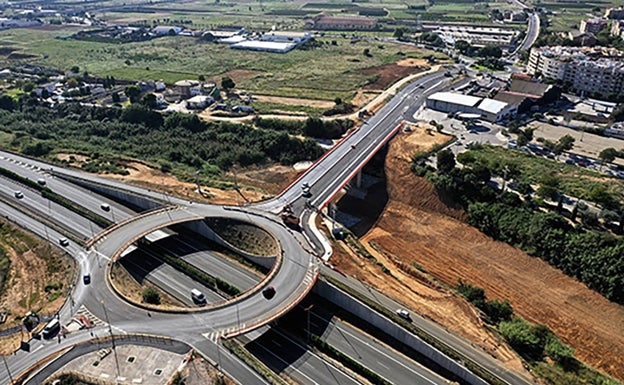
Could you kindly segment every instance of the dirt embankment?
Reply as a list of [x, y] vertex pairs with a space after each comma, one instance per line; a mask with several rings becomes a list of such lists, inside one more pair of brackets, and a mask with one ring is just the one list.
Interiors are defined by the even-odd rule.
[[[449, 208], [439, 200], [427, 180], [414, 176], [409, 170], [409, 158], [415, 148], [407, 142], [404, 136], [400, 136], [392, 142], [387, 158], [385, 170], [388, 184], [389, 202], [377, 223], [361, 240], [366, 244], [373, 242], [388, 255], [394, 255], [405, 265], [418, 266], [436, 279], [450, 286], [455, 286], [459, 279], [484, 288], [489, 299], [508, 299], [517, 314], [533, 322], [546, 324], [566, 343], [576, 349], [576, 357], [619, 379], [624, 379], [624, 307], [613, 303], [544, 262], [506, 244], [495, 241], [464, 222], [464, 215], [462, 211]], [[457, 297], [412, 283], [393, 267], [392, 271], [404, 287], [399, 287], [386, 279], [383, 285], [392, 294], [401, 299], [414, 298], [410, 303], [416, 309], [491, 351], [494, 338], [482, 328], [479, 321], [469, 309]], [[507, 349], [500, 348], [492, 353], [518, 367], [518, 361], [511, 358]], [[374, 283], [379, 280], [364, 277]], [[387, 266], [392, 266], [389, 260]]]

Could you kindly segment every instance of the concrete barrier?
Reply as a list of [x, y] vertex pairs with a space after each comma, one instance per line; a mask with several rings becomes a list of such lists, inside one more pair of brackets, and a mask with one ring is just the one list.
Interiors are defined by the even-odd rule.
[[139, 195], [138, 194], [122, 190], [111, 186], [107, 186], [99, 183], [79, 178], [64, 174], [54, 173], [55, 176], [69, 181], [80, 186], [84, 187], [101, 195], [108, 197], [113, 200], [124, 203], [139, 210], [148, 210], [163, 206], [165, 204], [148, 197]]
[[443, 368], [454, 374], [468, 383], [474, 385], [488, 385], [488, 383], [470, 371], [462, 365], [448, 357], [435, 348], [429, 345], [417, 336], [411, 333], [383, 315], [376, 312], [361, 302], [329, 283], [319, 279], [313, 289], [314, 292], [320, 296], [381, 330], [387, 334], [435, 362]]

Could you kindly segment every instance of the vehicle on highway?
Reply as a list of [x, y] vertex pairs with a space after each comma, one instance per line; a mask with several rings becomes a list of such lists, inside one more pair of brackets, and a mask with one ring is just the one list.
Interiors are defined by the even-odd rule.
[[43, 186], [46, 185], [46, 180], [43, 178], [39, 178], [37, 181], [38, 184]]
[[309, 187], [303, 187], [302, 190], [302, 196], [307, 198], [312, 196], [311, 191]]
[[56, 318], [55, 318], [47, 324], [43, 330], [41, 334], [44, 339], [50, 339], [54, 337], [60, 332], [61, 326], [60, 321]]
[[353, 143], [351, 146], [351, 149], [355, 149], [356, 147], [355, 143], [354, 145]]
[[101, 206], [100, 206], [102, 210], [109, 212], [111, 208], [109, 204], [105, 203], [101, 203]]
[[22, 199], [24, 196], [22, 192], [20, 191], [15, 191], [14, 194], [15, 198], [20, 199]]
[[60, 245], [65, 247], [69, 245], [69, 240], [66, 238], [61, 238], [60, 237], [59, 242]]
[[197, 289], [192, 289], [191, 292], [191, 297], [194, 303], [197, 304], [206, 304], [207, 302], [205, 295], [200, 291]]
[[400, 317], [406, 319], [406, 320], [410, 320], [411, 319], [410, 314], [407, 310], [403, 309], [398, 309], [396, 312]]
[[276, 291], [275, 290], [274, 286], [269, 286], [263, 290], [262, 293], [265, 298], [270, 300], [271, 299], [274, 297]]
[[89, 285], [91, 282], [91, 278], [90, 274], [85, 274], [83, 277], [83, 281], [84, 285]]

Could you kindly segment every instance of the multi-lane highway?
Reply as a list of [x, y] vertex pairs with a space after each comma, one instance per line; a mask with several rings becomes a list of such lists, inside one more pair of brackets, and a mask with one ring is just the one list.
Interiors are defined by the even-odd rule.
[[[426, 75], [404, 88], [360, 128], [322, 158], [298, 181], [294, 183], [276, 198], [255, 207], [229, 209], [217, 206], [193, 204], [173, 198], [165, 197], [160, 193], [84, 175], [76, 171], [55, 168], [55, 173], [96, 180], [177, 205], [168, 209], [145, 213], [109, 230], [97, 239], [89, 253], [71, 243], [67, 249], [79, 262], [81, 274], [90, 273], [93, 277], [91, 286], [75, 285], [71, 310], [66, 306], [61, 313], [62, 319], [67, 320], [72, 311], [83, 306], [100, 319], [107, 319], [118, 332], [156, 334], [170, 336], [188, 343], [211, 357], [219, 347], [207, 341], [224, 336], [230, 336], [249, 331], [279, 317], [298, 303], [315, 281], [320, 265], [319, 260], [301, 247], [306, 241], [301, 234], [288, 230], [272, 212], [278, 211], [286, 204], [291, 204], [297, 214], [302, 214], [304, 227], [311, 212], [306, 207], [316, 209], [326, 204], [392, 136], [399, 129], [402, 121], [410, 118], [423, 103], [427, 95], [442, 89], [452, 81], [441, 72]], [[197, 220], [205, 217], [226, 217], [251, 222], [270, 231], [278, 240], [283, 251], [281, 263], [268, 278], [241, 298], [210, 307], [205, 311], [186, 314], [148, 313], [120, 299], [113, 291], [107, 277], [109, 262], [118, 258], [126, 248], [141, 237], [172, 224]], [[35, 354], [20, 353], [7, 359], [9, 365], [19, 372], [42, 357], [44, 352], [50, 352], [88, 338], [86, 334], [78, 334], [61, 342], [58, 346], [43, 342], [34, 342]], [[64, 195], [95, 212], [100, 211], [101, 199], [87, 192], [75, 194], [59, 181], [59, 187], [50, 180], [49, 185], [53, 190], [65, 191]], [[13, 168], [18, 174], [35, 177], [50, 166], [10, 154], [0, 154], [9, 159], [17, 159]], [[64, 213], [63, 223], [77, 223], [76, 232], [89, 235], [92, 229], [75, 217], [76, 213]], [[276, 288], [276, 296], [269, 301], [258, 290], [270, 284]], [[37, 208], [46, 207], [46, 202], [33, 197], [33, 201], [23, 199], [19, 203]], [[8, 209], [16, 222], [28, 226], [32, 223], [22, 215]], [[305, 180], [311, 187], [312, 197], [302, 197], [300, 184]], [[110, 213], [112, 221], [113, 210], [117, 221], [125, 216], [116, 206]], [[306, 234], [318, 248], [319, 242], [306, 227]], [[1, 373], [0, 380], [5, 379]]]

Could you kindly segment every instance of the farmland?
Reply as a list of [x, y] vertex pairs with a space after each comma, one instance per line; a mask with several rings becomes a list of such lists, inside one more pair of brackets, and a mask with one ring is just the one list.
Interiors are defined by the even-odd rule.
[[[428, 51], [394, 43], [371, 40], [353, 40], [341, 38], [319, 38], [319, 47], [311, 50], [295, 50], [285, 55], [248, 51], [232, 50], [228, 46], [202, 42], [197, 39], [179, 36], [162, 38], [141, 42], [122, 44], [91, 42], [66, 39], [78, 29], [69, 27], [59, 27], [52, 30], [48, 29], [29, 29], [0, 31], [0, 45], [19, 53], [32, 56], [28, 63], [67, 70], [73, 66], [78, 66], [81, 70], [97, 76], [112, 76], [118, 79], [154, 80], [162, 79], [169, 84], [182, 79], [196, 79], [200, 75], [217, 80], [234, 70], [254, 74], [239, 79], [233, 76], [239, 89], [251, 92], [277, 96], [316, 99], [333, 100], [338, 97], [348, 101], [354, 96], [356, 90], [374, 80], [376, 75], [366, 74], [360, 70], [394, 62], [410, 57], [419, 58], [431, 55]], [[0, 57], [0, 63], [12, 64], [6, 57]], [[370, 54], [364, 55], [365, 49]]]

